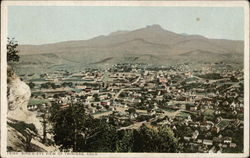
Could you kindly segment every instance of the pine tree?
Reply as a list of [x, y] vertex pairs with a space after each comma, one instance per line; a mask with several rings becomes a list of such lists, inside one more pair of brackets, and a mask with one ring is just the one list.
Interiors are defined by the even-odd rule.
[[20, 58], [18, 54], [19, 52], [17, 49], [18, 45], [17, 41], [13, 38], [11, 40], [8, 36], [7, 41], [7, 62], [18, 62]]

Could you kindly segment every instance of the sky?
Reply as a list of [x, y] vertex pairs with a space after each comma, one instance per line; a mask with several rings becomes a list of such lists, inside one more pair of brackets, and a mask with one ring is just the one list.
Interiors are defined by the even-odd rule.
[[163, 29], [178, 33], [197, 34], [210, 38], [225, 39], [240, 40], [244, 40], [244, 12], [243, 8], [237, 7], [142, 7], [134, 6], [132, 7], [120, 6], [56, 6], [8, 6], [8, 37], [13, 37], [17, 40], [19, 44], [41, 44], [72, 40], [86, 40], [101, 35], [107, 35], [112, 32], [124, 30], [133, 30], [145, 27], [148, 25], [157, 24], [161, 25]]

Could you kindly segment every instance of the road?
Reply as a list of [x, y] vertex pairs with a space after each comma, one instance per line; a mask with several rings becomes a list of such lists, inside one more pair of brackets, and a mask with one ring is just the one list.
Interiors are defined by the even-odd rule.
[[132, 84], [132, 85], [138, 82], [139, 82], [139, 81], [141, 77], [139, 76]]
[[119, 96], [125, 89], [121, 89], [115, 96], [114, 99], [117, 99]]
[[122, 92], [126, 90], [140, 90], [140, 88], [124, 88], [120, 89], [120, 91], [115, 95], [114, 99], [117, 99]]

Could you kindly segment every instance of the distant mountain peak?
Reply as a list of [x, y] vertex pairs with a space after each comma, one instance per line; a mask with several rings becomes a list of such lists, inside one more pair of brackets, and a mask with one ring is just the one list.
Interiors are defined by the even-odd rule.
[[145, 27], [149, 29], [160, 30], [165, 30], [158, 24], [154, 24], [152, 25], [148, 25]]

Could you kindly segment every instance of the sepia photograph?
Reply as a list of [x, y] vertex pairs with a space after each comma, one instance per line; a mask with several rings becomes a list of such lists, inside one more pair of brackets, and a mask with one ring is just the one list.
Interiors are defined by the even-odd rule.
[[249, 4], [244, 1], [167, 1], [37, 1], [2, 1], [1, 6], [1, 157], [161, 157], [249, 157]]

